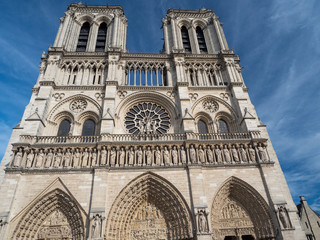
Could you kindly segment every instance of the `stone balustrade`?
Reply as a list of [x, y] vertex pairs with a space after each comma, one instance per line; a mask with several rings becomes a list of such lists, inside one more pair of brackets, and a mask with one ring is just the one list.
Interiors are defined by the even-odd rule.
[[13, 158], [8, 168], [46, 169], [65, 168], [117, 167], [167, 166], [200, 165], [210, 165], [214, 166], [223, 165], [228, 165], [264, 163], [268, 163], [272, 162], [266, 149], [266, 139], [261, 139], [259, 132], [249, 132], [247, 133], [203, 134], [192, 133], [155, 135], [149, 134], [136, 135], [128, 134], [103, 134], [99, 136], [68, 136], [64, 137], [26, 136], [21, 136], [20, 142], [13, 145]]

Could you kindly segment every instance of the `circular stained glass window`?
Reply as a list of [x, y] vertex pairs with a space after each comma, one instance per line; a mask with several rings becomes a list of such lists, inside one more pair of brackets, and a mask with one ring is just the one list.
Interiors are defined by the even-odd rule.
[[167, 132], [170, 127], [170, 117], [167, 111], [161, 106], [154, 103], [144, 102], [145, 103], [138, 104], [132, 107], [127, 113], [125, 117], [125, 126], [129, 133], [136, 134], [163, 134], [167, 133]]

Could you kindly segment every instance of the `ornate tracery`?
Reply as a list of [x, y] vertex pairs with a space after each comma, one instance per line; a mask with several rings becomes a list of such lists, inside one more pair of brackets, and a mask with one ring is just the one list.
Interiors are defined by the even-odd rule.
[[142, 236], [146, 239], [152, 240], [159, 239], [192, 239], [193, 230], [190, 212], [184, 200], [180, 194], [171, 184], [162, 178], [152, 173], [148, 173], [139, 177], [133, 181], [124, 189], [120, 193], [113, 204], [109, 214], [107, 225], [107, 239], [114, 240], [119, 239], [135, 240]]

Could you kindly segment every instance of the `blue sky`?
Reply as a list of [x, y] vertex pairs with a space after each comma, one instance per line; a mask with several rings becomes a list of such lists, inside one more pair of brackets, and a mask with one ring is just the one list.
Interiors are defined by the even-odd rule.
[[[170, 0], [139, 0], [99, 1], [87, 0], [86, 4], [97, 4], [122, 5], [128, 20], [127, 48], [132, 52], [158, 52], [163, 46], [161, 20], [169, 8], [192, 9], [209, 8], [214, 10], [224, 24], [224, 30], [230, 48], [234, 48], [235, 52], [240, 55], [241, 63], [244, 68], [242, 73], [252, 101], [262, 121], [267, 125], [270, 136], [286, 177], [295, 203], [299, 202], [299, 195], [304, 195], [314, 210], [320, 211], [320, 96], [319, 92], [320, 84], [320, 0], [268, 0], [263, 1], [249, 0]], [[35, 83], [39, 72], [39, 65], [42, 51], [46, 51], [49, 45], [53, 43], [59, 24], [59, 19], [72, 1], [54, 0], [56, 1], [32, 0], [24, 1], [13, 0], [0, 2], [0, 87], [1, 91], [0, 98], [0, 160], [3, 155], [13, 127], [18, 123], [31, 96], [31, 89]]]

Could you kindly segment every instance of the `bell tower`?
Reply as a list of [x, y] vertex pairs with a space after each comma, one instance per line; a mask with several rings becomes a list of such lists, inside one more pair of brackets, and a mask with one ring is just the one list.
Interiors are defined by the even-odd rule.
[[211, 9], [191, 10], [169, 9], [162, 22], [164, 38], [164, 49], [159, 53], [130, 53], [126, 48], [127, 19], [122, 8], [117, 6], [84, 5], [80, 3], [70, 5], [61, 21], [54, 43], [41, 57], [40, 73], [32, 92], [31, 98], [19, 123], [14, 129], [1, 165], [0, 180], [0, 239], [58, 239], [135, 240], [139, 239], [220, 240], [267, 240], [299, 240], [304, 239], [295, 206], [265, 125], [259, 119], [250, 98], [241, 73], [240, 58], [229, 49], [219, 19]]

